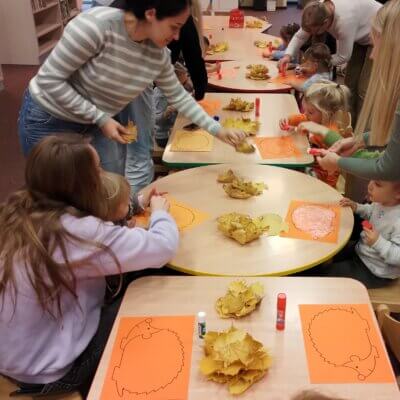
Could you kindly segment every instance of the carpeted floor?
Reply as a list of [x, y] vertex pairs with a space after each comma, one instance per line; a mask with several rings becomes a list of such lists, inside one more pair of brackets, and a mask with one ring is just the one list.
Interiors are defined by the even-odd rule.
[[[38, 68], [37, 66], [16, 66], [4, 65], [3, 70], [5, 82], [5, 89], [0, 92], [0, 199], [2, 202], [8, 194], [13, 191], [22, 186], [23, 182], [24, 160], [20, 149], [17, 132], [17, 119], [23, 93], [29, 82], [36, 72]], [[246, 15], [251, 15], [261, 17], [267, 16], [267, 19], [272, 23], [272, 27], [267, 32], [278, 36], [281, 25], [293, 22], [300, 22], [301, 11], [295, 6], [290, 6], [286, 9], [282, 9], [275, 12], [262, 12], [249, 9], [244, 10]]]

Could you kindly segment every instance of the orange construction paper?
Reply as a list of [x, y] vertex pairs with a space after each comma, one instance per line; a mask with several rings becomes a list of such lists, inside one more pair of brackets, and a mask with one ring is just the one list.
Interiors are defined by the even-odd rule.
[[198, 101], [198, 103], [210, 116], [214, 116], [216, 114], [220, 111], [222, 106], [221, 104], [221, 100], [218, 99], [208, 98], [200, 101]]
[[262, 159], [268, 159], [291, 158], [297, 158], [301, 156], [301, 153], [294, 142], [293, 138], [290, 136], [283, 136], [281, 137], [255, 137], [254, 141], [259, 150]]
[[[327, 243], [337, 243], [339, 231], [341, 210], [340, 206], [310, 202], [298, 200], [293, 200], [290, 204], [288, 212], [285, 220], [289, 227], [289, 232], [282, 232], [279, 236], [293, 238], [297, 239], [310, 240]], [[293, 211], [300, 207], [306, 205], [313, 205], [324, 208], [332, 210], [335, 214], [333, 225], [333, 230], [329, 234], [324, 237], [318, 238], [313, 238], [311, 234], [307, 232], [297, 229], [292, 220]]]
[[269, 83], [281, 84], [285, 84], [291, 86], [292, 86], [291, 83], [295, 83], [297, 85], [302, 85], [308, 79], [306, 78], [297, 76], [294, 71], [287, 71], [284, 77], [280, 74], [274, 77], [269, 80]]
[[[193, 208], [189, 205], [179, 202], [173, 198], [168, 196], [168, 200], [170, 203], [170, 207], [169, 211], [172, 216], [176, 222], [178, 227], [180, 231], [182, 231], [193, 228], [198, 225], [199, 225], [211, 217], [209, 214]], [[150, 218], [150, 213], [147, 208], [144, 213], [135, 217], [137, 226], [148, 227]]]
[[210, 152], [213, 148], [214, 141], [214, 137], [207, 132], [201, 129], [194, 131], [177, 130], [174, 134], [171, 144], [170, 149], [171, 152]]
[[113, 348], [111, 357], [101, 395], [101, 400], [155, 400], [178, 399], [183, 400], [188, 399], [188, 390], [194, 328], [194, 316], [163, 316], [161, 317], [127, 317], [121, 318], [116, 339]]
[[393, 383], [395, 379], [388, 357], [368, 304], [308, 304], [299, 306], [300, 315], [309, 373], [310, 383], [314, 384], [321, 383]]

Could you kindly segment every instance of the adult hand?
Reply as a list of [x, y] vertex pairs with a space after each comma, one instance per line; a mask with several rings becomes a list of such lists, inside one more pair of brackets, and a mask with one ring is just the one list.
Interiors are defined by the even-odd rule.
[[130, 135], [129, 130], [112, 118], [109, 118], [104, 125], [103, 124], [100, 128], [104, 136], [111, 140], [117, 141], [119, 143], [123, 144], [127, 144], [128, 142], [120, 135]]
[[304, 134], [310, 134], [319, 135], [323, 137], [324, 136], [329, 132], [329, 128], [311, 121], [306, 121], [308, 122], [302, 122], [298, 127], [298, 132]]
[[365, 146], [353, 137], [348, 137], [350, 138], [345, 138], [338, 141], [331, 146], [329, 150], [332, 152], [339, 154], [341, 156], [349, 156], [353, 154], [354, 152], [363, 147]]
[[246, 138], [246, 134], [242, 131], [239, 130], [229, 129], [222, 128], [217, 134], [216, 137], [222, 141], [230, 145], [234, 146], [240, 143]]
[[367, 245], [371, 247], [372, 246], [375, 244], [379, 237], [379, 232], [377, 231], [373, 228], [372, 229], [364, 228], [363, 230], [364, 234], [363, 236], [363, 240]]
[[288, 66], [291, 61], [291, 56], [289, 55], [284, 55], [278, 62], [278, 69], [281, 73], [281, 71], [285, 72], [288, 68]]
[[319, 165], [325, 170], [329, 172], [334, 172], [339, 170], [338, 162], [340, 158], [336, 153], [329, 151], [321, 149], [321, 154], [322, 156], [316, 158]]
[[342, 207], [349, 207], [351, 208], [353, 212], [355, 212], [357, 208], [357, 203], [348, 198], [344, 198], [340, 200], [339, 205]]
[[159, 196], [153, 196], [150, 201], [150, 205], [151, 213], [152, 213], [159, 210], [166, 211], [168, 211], [170, 206], [169, 202], [168, 201], [165, 197]]

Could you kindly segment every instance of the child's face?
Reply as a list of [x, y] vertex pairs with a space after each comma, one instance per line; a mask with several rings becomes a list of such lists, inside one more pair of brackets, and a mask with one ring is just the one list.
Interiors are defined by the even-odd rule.
[[318, 63], [315, 62], [311, 60], [305, 60], [305, 58], [300, 66], [300, 69], [302, 74], [307, 76], [311, 76], [317, 73], [318, 67]]
[[322, 113], [315, 107], [311, 104], [303, 100], [302, 104], [303, 106], [304, 113], [306, 116], [308, 121], [311, 121], [320, 124], [322, 123]]
[[368, 191], [369, 201], [379, 203], [383, 205], [392, 206], [400, 203], [400, 191], [394, 182], [378, 180], [371, 180], [368, 185]]

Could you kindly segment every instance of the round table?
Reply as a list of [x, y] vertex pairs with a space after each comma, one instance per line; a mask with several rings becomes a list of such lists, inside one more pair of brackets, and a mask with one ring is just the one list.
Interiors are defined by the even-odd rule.
[[[254, 217], [267, 213], [276, 213], [285, 219], [291, 200], [301, 200], [322, 203], [336, 203], [342, 198], [338, 192], [326, 184], [305, 174], [284, 168], [260, 165], [238, 165], [220, 164], [184, 170], [160, 179], [152, 184], [160, 191], [165, 191], [176, 200], [208, 214], [210, 218], [204, 222], [190, 229], [182, 231], [179, 249], [175, 257], [171, 260], [170, 265], [174, 269], [196, 275], [237, 276], [286, 275], [308, 269], [329, 259], [345, 246], [351, 234], [354, 221], [350, 208], [342, 208], [338, 242], [333, 244], [313, 241], [263, 235], [258, 239], [243, 246], [232, 239], [225, 237], [217, 228], [216, 218], [226, 213], [235, 212], [248, 214]], [[244, 200], [232, 199], [226, 194], [221, 184], [216, 181], [218, 174], [230, 168], [241, 177], [254, 181], [264, 181], [269, 188], [261, 195]]]
[[239, 92], [264, 93], [273, 92], [285, 92], [287, 93], [291, 91], [291, 86], [277, 83], [271, 83], [266, 80], [254, 80], [246, 78], [246, 74], [248, 71], [246, 67], [250, 64], [262, 64], [267, 66], [269, 70], [269, 74], [271, 78], [278, 76], [279, 72], [277, 66], [277, 62], [262, 59], [256, 60], [252, 59], [248, 61], [229, 61], [221, 63], [221, 79], [219, 79], [218, 74], [214, 73], [209, 75], [208, 82], [210, 86], [215, 88], [220, 91]]
[[[219, 30], [240, 31], [261, 32], [266, 30], [270, 28], [272, 24], [262, 19], [250, 16], [245, 16], [245, 22], [244, 28], [229, 28], [229, 15], [225, 16], [220, 15], [216, 16], [216, 15], [212, 16], [204, 15], [203, 18], [203, 30], [208, 31], [206, 32]], [[245, 23], [255, 21], [256, 20], [262, 23], [261, 28], [247, 28]]]

